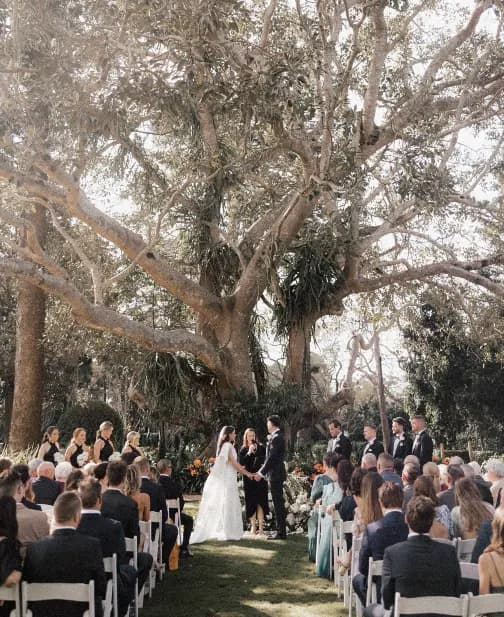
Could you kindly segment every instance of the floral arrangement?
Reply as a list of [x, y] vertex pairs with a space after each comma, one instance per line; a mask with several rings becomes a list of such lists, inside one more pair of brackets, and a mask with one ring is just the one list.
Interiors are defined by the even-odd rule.
[[307, 525], [312, 509], [312, 505], [309, 500], [309, 495], [311, 488], [311, 481], [302, 470], [301, 471], [289, 473], [284, 486], [284, 491], [285, 505], [287, 513], [286, 522], [289, 531], [295, 533], [303, 533], [307, 531]]
[[205, 482], [216, 459], [212, 457], [208, 459], [203, 459], [197, 458], [180, 471], [179, 476], [182, 483], [184, 492], [195, 494], [201, 493]]

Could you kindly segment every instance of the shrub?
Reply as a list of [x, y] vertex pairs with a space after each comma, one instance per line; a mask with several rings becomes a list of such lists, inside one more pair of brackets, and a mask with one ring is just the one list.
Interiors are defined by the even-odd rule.
[[111, 407], [104, 402], [95, 400], [87, 402], [87, 405], [76, 405], [64, 413], [59, 420], [58, 425], [60, 432], [60, 441], [64, 444], [69, 444], [73, 430], [78, 427], [83, 427], [87, 433], [87, 443], [92, 444], [95, 440], [96, 432], [103, 421], [108, 420], [113, 423], [114, 429], [112, 440], [115, 450], [121, 451], [124, 443], [124, 428], [122, 420], [119, 414]]

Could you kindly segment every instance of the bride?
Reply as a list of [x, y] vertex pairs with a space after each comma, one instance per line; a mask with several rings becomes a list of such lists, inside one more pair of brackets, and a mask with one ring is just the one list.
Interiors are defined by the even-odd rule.
[[242, 538], [244, 531], [241, 505], [238, 490], [236, 472], [252, 477], [247, 470], [237, 462], [237, 455], [234, 445], [236, 434], [234, 427], [226, 426], [221, 430], [218, 440], [216, 458], [214, 465], [204, 487], [195, 527], [190, 539], [191, 544], [200, 543], [210, 539], [225, 540], [238, 540]]

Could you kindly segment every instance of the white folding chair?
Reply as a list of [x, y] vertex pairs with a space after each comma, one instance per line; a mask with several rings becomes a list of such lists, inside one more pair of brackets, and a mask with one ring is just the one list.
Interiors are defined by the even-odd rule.
[[458, 560], [461, 561], [467, 562], [471, 560], [472, 552], [476, 543], [476, 539], [472, 539], [464, 540], [460, 538], [457, 538], [457, 542], [456, 547]]
[[153, 524], [157, 524], [157, 528], [159, 531], [159, 535], [157, 543], [153, 547], [151, 542], [151, 546], [150, 553], [152, 554], [155, 566], [159, 571], [161, 581], [163, 578], [165, 567], [162, 556], [163, 554], [162, 527], [163, 523], [162, 518], [162, 511], [160, 510], [159, 512], [151, 511], [150, 516], [151, 525]]
[[359, 555], [363, 538], [356, 539], [355, 536], [352, 541], [351, 562], [349, 586], [349, 617], [352, 617], [352, 612], [353, 606], [355, 603], [357, 617], [361, 617], [362, 613], [362, 604], [357, 596], [353, 591], [352, 585], [352, 581], [358, 570]]
[[[342, 562], [347, 556], [346, 534], [352, 534], [353, 521], [340, 521], [339, 524], [340, 527], [338, 537], [338, 555], [334, 557]], [[343, 576], [339, 575], [338, 571], [337, 582], [335, 577], [335, 582], [337, 585], [338, 593], [341, 597], [343, 593], [344, 607], [348, 609], [349, 585], [349, 571], [347, 570]], [[335, 568], [339, 569], [339, 565], [335, 562]]]
[[38, 504], [42, 511], [47, 512], [52, 512], [54, 508], [53, 505], [45, 504]]
[[341, 518], [339, 512], [335, 510], [332, 516], [331, 537], [330, 542], [330, 578], [335, 577], [336, 570], [334, 567], [334, 556], [335, 552], [334, 547], [334, 538], [337, 538], [339, 533], [340, 525]]
[[183, 540], [182, 528], [181, 515], [180, 498], [173, 499], [167, 499], [166, 504], [168, 511], [172, 510], [176, 510], [175, 515], [174, 523], [177, 527], [178, 531], [178, 544], [181, 545]]
[[494, 613], [502, 613], [504, 610], [504, 594], [500, 593], [493, 594], [487, 594], [475, 596], [469, 593], [468, 606], [468, 611], [467, 613], [468, 617], [473, 617], [477, 615], [486, 615]]
[[[478, 564], [471, 563], [467, 562], [459, 562], [460, 567], [461, 571], [461, 577], [464, 579], [468, 579], [472, 580], [479, 581], [479, 573]], [[503, 609], [504, 611], [504, 604]]]
[[107, 581], [107, 589], [103, 610], [103, 617], [111, 617], [113, 610], [113, 616], [118, 617], [118, 586], [117, 554], [115, 552], [111, 557], [103, 558], [103, 562], [105, 573], [112, 575], [112, 579]]
[[[126, 551], [133, 554], [133, 558], [129, 561], [138, 571], [138, 550], [137, 537], [135, 536], [131, 538], [127, 537], [125, 538], [126, 546]], [[138, 617], [139, 599], [138, 578], [135, 582], [135, 596], [134, 601], [135, 613], [135, 617]]]
[[374, 561], [372, 557], [369, 558], [368, 573], [367, 588], [366, 603], [366, 607], [373, 603], [377, 603], [377, 594], [376, 583], [373, 582], [373, 577], [382, 575], [382, 571], [383, 561], [381, 560]]
[[411, 598], [407, 598], [401, 597], [400, 593], [396, 592], [395, 596], [394, 611], [394, 617], [401, 617], [402, 615], [421, 614], [435, 614], [453, 617], [466, 617], [468, 605], [468, 598], [465, 594], [459, 598], [446, 596], [430, 596]]
[[457, 540], [455, 539], [449, 540], [451, 539], [441, 538], [431, 538], [432, 540], [437, 542], [440, 543], [450, 545], [454, 547], [455, 549], [457, 546]]
[[20, 587], [18, 583], [15, 586], [8, 587], [4, 586], [5, 585], [0, 586], [0, 600], [7, 602], [15, 602], [15, 608], [10, 612], [10, 617], [21, 617]]
[[32, 611], [28, 609], [28, 602], [60, 600], [86, 603], [89, 607], [83, 612], [83, 617], [95, 617], [94, 581], [92, 579], [89, 584], [77, 583], [22, 583], [22, 617], [32, 617]]

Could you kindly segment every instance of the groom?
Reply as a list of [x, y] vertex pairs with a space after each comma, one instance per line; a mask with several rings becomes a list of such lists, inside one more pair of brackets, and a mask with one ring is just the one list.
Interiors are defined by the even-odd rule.
[[268, 480], [274, 506], [277, 532], [267, 538], [271, 540], [282, 539], [286, 539], [286, 513], [284, 504], [283, 489], [283, 484], [286, 478], [286, 474], [284, 462], [285, 454], [285, 442], [283, 434], [280, 429], [280, 418], [276, 415], [272, 415], [267, 418], [267, 427], [270, 435], [266, 451], [266, 458], [264, 464], [254, 476], [258, 482], [264, 478]]

